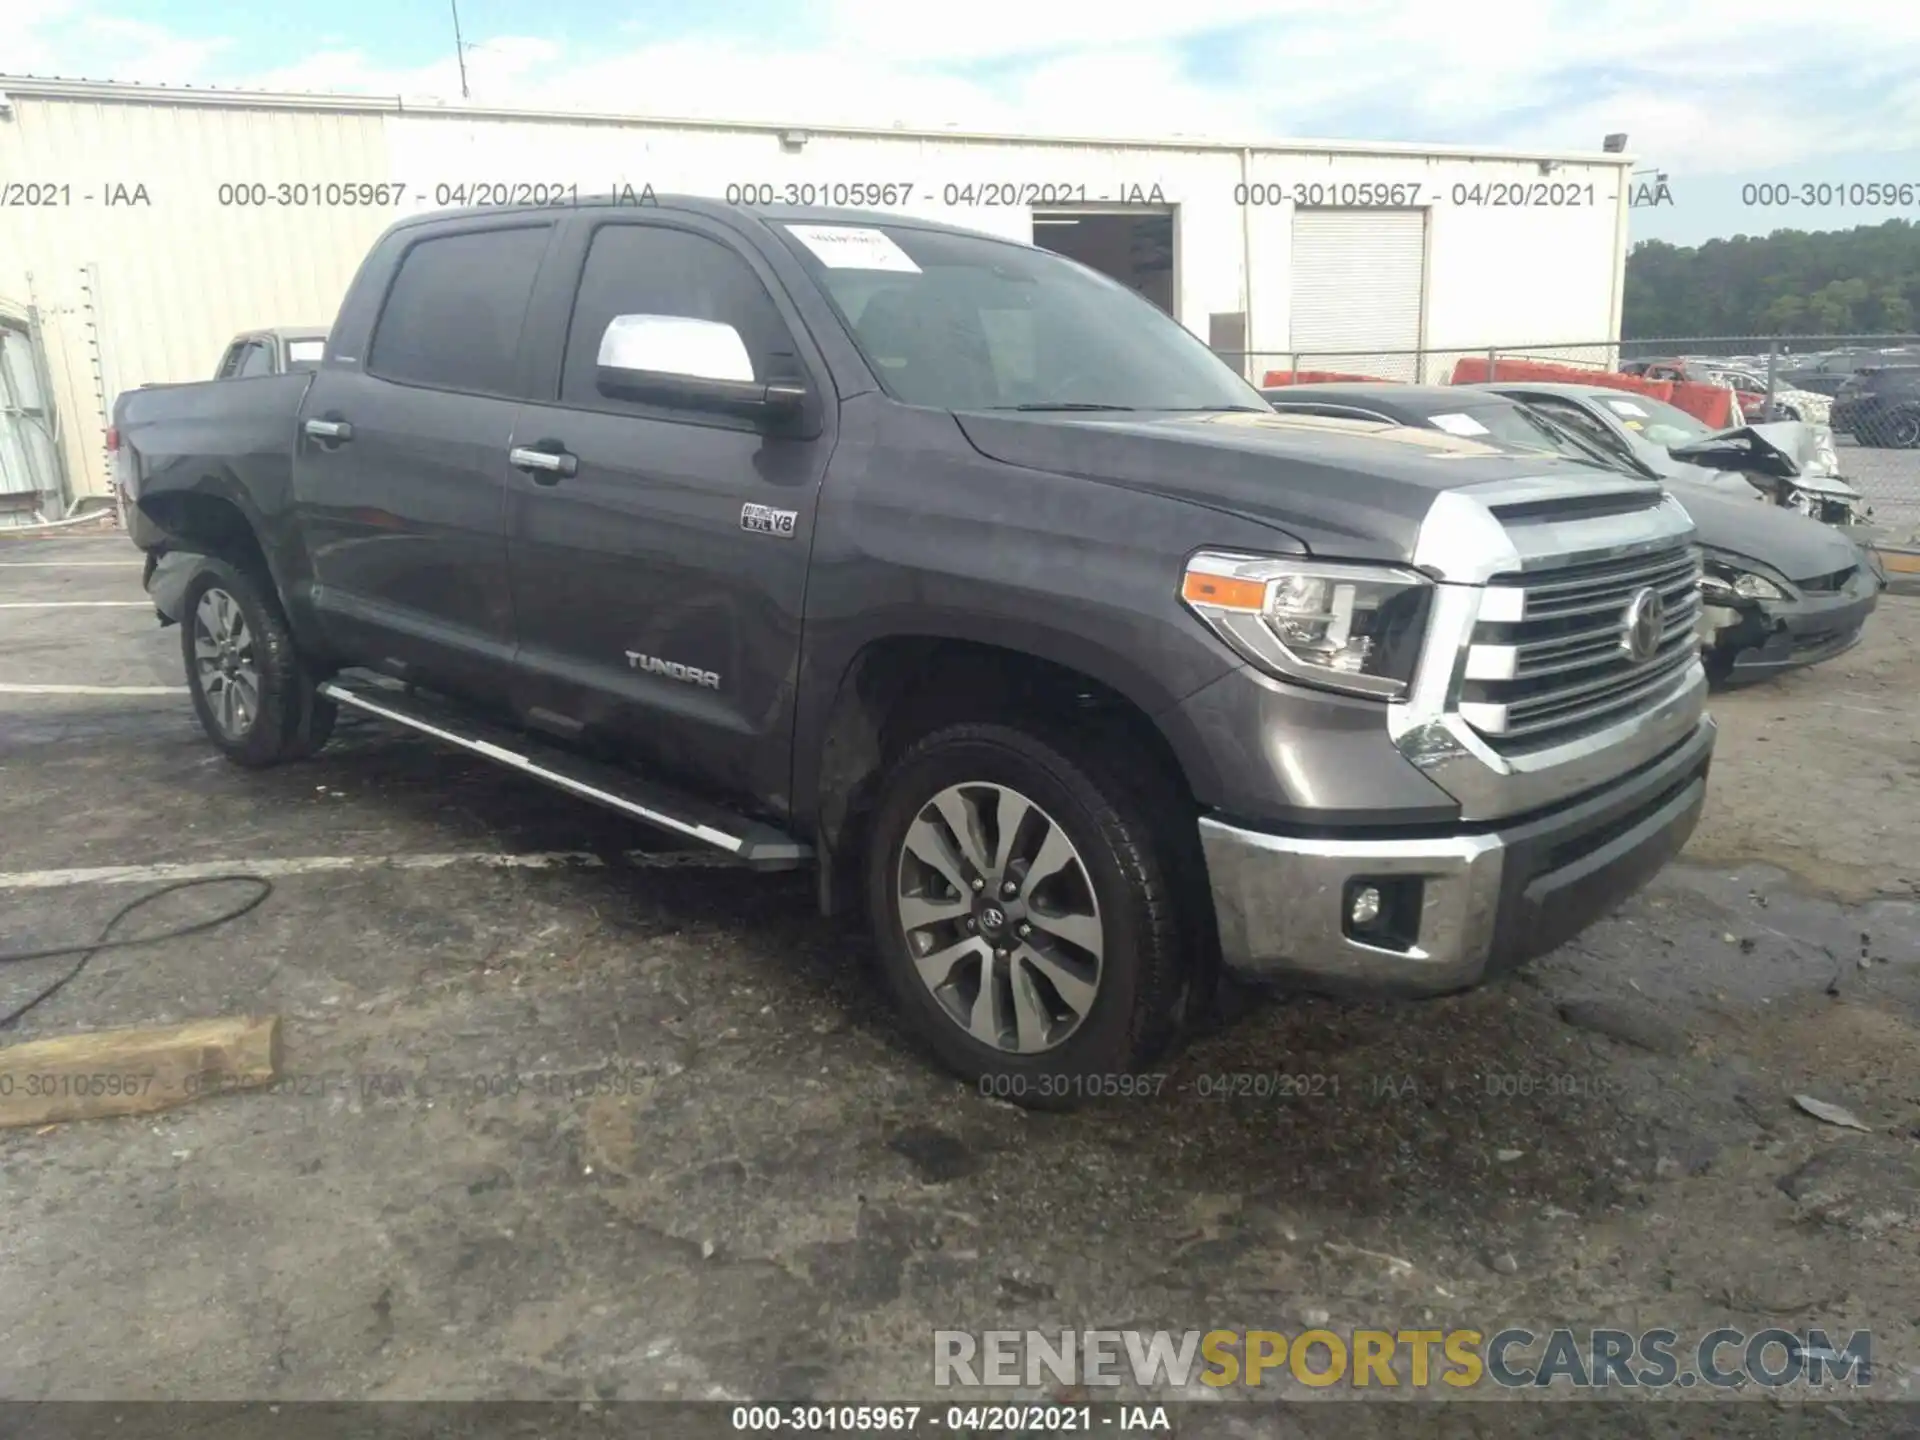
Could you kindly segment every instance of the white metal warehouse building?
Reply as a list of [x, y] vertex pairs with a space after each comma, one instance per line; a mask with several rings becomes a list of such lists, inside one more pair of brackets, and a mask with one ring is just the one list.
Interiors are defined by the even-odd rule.
[[[847, 186], [900, 186], [882, 206], [1038, 242], [1126, 279], [1226, 355], [1255, 378], [1301, 351], [1309, 368], [1362, 369], [1327, 352], [1391, 351], [1364, 369], [1398, 378], [1445, 378], [1452, 355], [1417, 363], [1412, 352], [1587, 343], [1619, 336], [1627, 234], [1627, 157], [1332, 142], [1113, 141], [532, 112], [368, 97], [219, 91], [0, 76], [0, 527], [108, 492], [105, 419], [121, 388], [209, 377], [232, 333], [274, 325], [327, 325], [367, 246], [391, 220], [508, 182], [588, 195], [623, 188], [727, 197], [730, 186], [825, 204], [848, 199]], [[388, 186], [384, 204], [342, 203], [367, 186]]]

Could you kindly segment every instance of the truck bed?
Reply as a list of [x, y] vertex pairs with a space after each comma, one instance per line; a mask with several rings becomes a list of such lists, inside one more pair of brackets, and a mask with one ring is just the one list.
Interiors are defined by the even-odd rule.
[[121, 452], [120, 472], [131, 501], [161, 490], [226, 490], [234, 485], [263, 501], [283, 498], [290, 480], [298, 412], [312, 375], [308, 371], [240, 380], [200, 381], [123, 392], [116, 400], [113, 417]]

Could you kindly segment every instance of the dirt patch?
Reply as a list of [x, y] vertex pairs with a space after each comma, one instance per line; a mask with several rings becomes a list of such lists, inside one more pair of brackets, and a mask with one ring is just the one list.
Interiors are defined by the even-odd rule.
[[1887, 594], [1881, 601], [1858, 648], [1824, 665], [1714, 697], [1711, 708], [1720, 725], [1712, 800], [1685, 854], [1700, 863], [1764, 862], [1781, 868], [1819, 892], [1847, 900], [1920, 895], [1920, 731], [1913, 706], [1920, 691], [1920, 597]]

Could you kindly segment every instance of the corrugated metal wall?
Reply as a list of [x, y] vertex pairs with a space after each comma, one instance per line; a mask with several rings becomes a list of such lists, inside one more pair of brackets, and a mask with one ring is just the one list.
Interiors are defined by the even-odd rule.
[[61, 416], [69, 485], [77, 495], [108, 490], [104, 413], [117, 387], [209, 377], [228, 337], [237, 330], [270, 324], [328, 323], [364, 249], [392, 217], [386, 212], [339, 207], [264, 208], [220, 204], [222, 183], [296, 180], [384, 180], [389, 168], [380, 115], [91, 101], [47, 101], [17, 97], [11, 122], [0, 125], [0, 178], [70, 188], [68, 203], [13, 206], [0, 212], [0, 298], [38, 307]]
[[32, 522], [36, 513], [63, 504], [52, 410], [36, 352], [36, 336], [30, 318], [0, 311], [0, 527]]
[[[1555, 179], [1593, 184], [1600, 203], [1580, 208], [1478, 210], [1445, 204], [1454, 183], [1522, 180], [1542, 173], [1533, 159], [1171, 144], [1147, 145], [877, 133], [809, 133], [799, 145], [766, 128], [403, 108], [393, 101], [153, 93], [74, 82], [5, 81], [13, 113], [0, 121], [0, 179], [68, 185], [68, 204], [0, 209], [0, 300], [40, 308], [71, 489], [100, 494], [109, 486], [103, 429], [117, 387], [208, 377], [232, 332], [270, 324], [327, 324], [369, 243], [396, 216], [454, 201], [453, 189], [513, 180], [600, 194], [615, 185], [725, 197], [729, 185], [819, 186], [818, 203], [836, 203], [835, 184], [911, 185], [900, 209], [1022, 239], [1033, 238], [1031, 204], [948, 204], [947, 186], [986, 191], [1039, 185], [1064, 200], [1161, 199], [1175, 210], [1174, 313], [1204, 339], [1212, 316], [1243, 314], [1249, 348], [1280, 352], [1291, 340], [1291, 203], [1240, 204], [1237, 186], [1273, 195], [1302, 182], [1419, 183], [1432, 198], [1425, 332], [1429, 347], [1595, 340], [1615, 333], [1614, 294], [1625, 238], [1610, 197], [1622, 172], [1613, 162], [1568, 160]], [[328, 203], [330, 186], [398, 182], [399, 199], [382, 207]], [[303, 196], [315, 204], [239, 203]]]

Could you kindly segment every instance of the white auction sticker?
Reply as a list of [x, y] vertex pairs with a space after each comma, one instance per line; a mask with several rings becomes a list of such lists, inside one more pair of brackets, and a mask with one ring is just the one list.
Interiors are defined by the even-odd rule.
[[1609, 398], [1605, 401], [1616, 413], [1641, 417], [1646, 417], [1648, 413], [1643, 407], [1631, 400]]
[[1489, 434], [1489, 429], [1469, 415], [1462, 413], [1434, 414], [1429, 417], [1430, 423], [1451, 434], [1466, 437]]
[[922, 273], [919, 266], [885, 232], [872, 228], [826, 225], [788, 225], [787, 229], [828, 267], [913, 273]]

